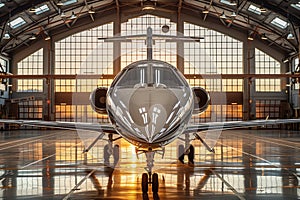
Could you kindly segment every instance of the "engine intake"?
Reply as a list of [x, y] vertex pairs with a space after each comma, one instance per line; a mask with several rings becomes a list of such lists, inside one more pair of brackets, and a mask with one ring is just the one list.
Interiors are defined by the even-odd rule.
[[106, 102], [107, 88], [101, 87], [100, 87], [96, 89], [90, 94], [90, 104], [93, 110], [98, 113], [101, 114], [107, 114], [106, 107]]
[[199, 114], [203, 112], [207, 109], [210, 102], [210, 98], [209, 93], [203, 88], [199, 87], [195, 87], [193, 88], [192, 88], [194, 95], [194, 107], [193, 114]]

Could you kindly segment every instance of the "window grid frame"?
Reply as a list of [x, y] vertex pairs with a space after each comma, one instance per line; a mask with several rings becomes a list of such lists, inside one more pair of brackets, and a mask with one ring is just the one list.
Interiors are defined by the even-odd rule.
[[99, 40], [98, 38], [105, 38], [113, 36], [113, 22], [106, 24], [87, 30], [71, 35], [66, 38], [59, 41], [55, 42], [55, 74], [109, 74], [113, 75], [113, 44], [110, 42], [104, 42]]
[[[155, 16], [148, 14], [131, 19], [126, 22], [121, 24], [121, 35], [124, 36], [129, 35], [146, 34], [148, 26], [152, 27], [153, 34], [171, 35], [176, 36], [176, 29], [177, 25], [169, 19]], [[121, 56], [121, 69], [136, 61], [141, 60], [147, 60], [147, 48], [144, 40], [133, 40], [130, 42], [121, 42], [121, 47], [122, 51]], [[153, 46], [153, 59], [162, 60], [176, 67], [177, 57], [177, 44], [174, 42], [168, 42], [158, 38]], [[170, 28], [168, 33], [163, 33], [161, 29], [161, 24], [169, 25]], [[169, 48], [173, 51], [168, 51]], [[134, 52], [131, 51], [134, 50]]]
[[[43, 56], [43, 48], [41, 48], [27, 57], [17, 63], [17, 74], [20, 75], [43, 75], [44, 65]], [[18, 79], [17, 82], [17, 92], [43, 92], [43, 79]]]
[[19, 114], [19, 119], [29, 119], [42, 120], [43, 118], [43, 101], [41, 100], [31, 100], [29, 101], [23, 102], [19, 102], [18, 106]]
[[[279, 74], [281, 73], [281, 69], [280, 62], [275, 59], [264, 52], [256, 48], [255, 49], [255, 74]], [[281, 92], [281, 79], [274, 79], [268, 78], [270, 79], [256, 79], [255, 82], [255, 91], [258, 92]]]
[[[212, 30], [190, 23], [184, 22], [184, 35], [191, 37], [204, 37], [205, 39], [199, 43], [194, 43], [186, 42], [184, 45], [184, 57], [185, 61], [184, 72], [185, 75], [212, 74], [243, 74], [243, 43], [231, 37], [219, 32]], [[221, 79], [221, 76], [220, 79], [205, 79], [205, 83], [203, 84], [208, 91], [231, 92], [243, 92], [243, 79]], [[219, 46], [222, 46], [222, 51], [219, 51]], [[201, 68], [200, 66], [206, 66]]]

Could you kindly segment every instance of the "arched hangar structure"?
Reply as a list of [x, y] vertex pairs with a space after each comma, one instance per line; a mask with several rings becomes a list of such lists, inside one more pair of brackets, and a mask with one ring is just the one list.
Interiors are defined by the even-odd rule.
[[[213, 0], [209, 1], [191, 0], [105, 0], [101, 1], [75, 0], [51, 1], [26, 1], [12, 0], [0, 2], [0, 42], [2, 74], [11, 73], [11, 79], [3, 79], [1, 90], [2, 99], [19, 99], [17, 111], [9, 114], [18, 113], [15, 117], [22, 118], [61, 120], [74, 120], [74, 110], [78, 111], [75, 117], [82, 116], [90, 120], [107, 120], [105, 116], [93, 114], [88, 102], [72, 101], [73, 92], [81, 93], [83, 99], [87, 98], [91, 90], [98, 86], [108, 86], [115, 75], [125, 66], [136, 60], [145, 58], [144, 47], [140, 41], [105, 43], [97, 38], [118, 35], [131, 35], [145, 32], [150, 25], [156, 33], [175, 35], [179, 33], [186, 36], [205, 37], [199, 43], [160, 41], [156, 42], [155, 58], [166, 61], [177, 67], [193, 86], [203, 85], [213, 94], [226, 93], [226, 100], [222, 102], [215, 101], [204, 115], [194, 117], [196, 121], [210, 121], [214, 111], [217, 115], [217, 120], [235, 120], [270, 117], [277, 118], [299, 116], [299, 90], [297, 78], [299, 59], [299, 42], [300, 2], [283, 0], [269, 1], [245, 1]], [[91, 75], [90, 80], [77, 80], [79, 74]], [[97, 51], [96, 61], [91, 55]], [[28, 96], [36, 97], [24, 102]], [[213, 77], [217, 73], [219, 77]]]

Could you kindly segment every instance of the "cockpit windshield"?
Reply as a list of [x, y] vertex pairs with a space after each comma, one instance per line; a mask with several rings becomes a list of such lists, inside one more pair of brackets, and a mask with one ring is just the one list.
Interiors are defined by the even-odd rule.
[[144, 62], [135, 63], [131, 64], [123, 73], [123, 75], [116, 84], [116, 86], [125, 87], [136, 87], [157, 86], [166, 86], [170, 88], [184, 87], [187, 86], [185, 81], [179, 75], [175, 68], [167, 63], [159, 61], [150, 61]]
[[174, 139], [174, 134], [180, 134], [189, 119], [191, 115], [193, 103], [193, 95], [191, 90], [183, 76], [178, 72], [176, 68], [169, 64], [161, 61], [153, 60], [148, 60], [144, 61], [139, 61], [128, 66], [121, 72], [112, 84], [107, 94], [107, 109], [113, 123], [118, 127], [119, 133], [131, 142], [138, 141], [146, 145], [156, 142], [159, 147], [163, 141], [168, 143]]

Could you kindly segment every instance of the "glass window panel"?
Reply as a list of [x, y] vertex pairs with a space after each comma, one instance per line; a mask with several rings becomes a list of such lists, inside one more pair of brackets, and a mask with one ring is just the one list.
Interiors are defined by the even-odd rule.
[[[162, 18], [151, 15], [146, 15], [131, 19], [126, 22], [121, 24], [121, 35], [129, 35], [146, 34], [147, 28], [150, 26], [153, 30], [153, 34], [176, 35], [176, 24], [170, 21], [170, 19]], [[146, 59], [147, 56], [146, 51], [146, 46], [143, 40], [133, 40], [130, 42], [122, 42], [121, 45], [122, 52], [121, 61], [121, 69], [133, 62]], [[153, 58], [158, 60], [162, 60], [169, 63], [174, 66], [176, 66], [176, 43], [172, 42], [168, 42], [164, 40], [156, 40], [153, 46]], [[162, 33], [161, 26], [165, 24], [170, 27], [169, 33]]]
[[[269, 117], [271, 119], [277, 119], [280, 117], [279, 114], [280, 100], [256, 100], [256, 118], [259, 119], [264, 119], [267, 117]], [[273, 127], [275, 128], [276, 127], [278, 128], [279, 124], [278, 126], [274, 125]], [[266, 128], [270, 128], [270, 126], [266, 126]]]
[[31, 119], [42, 120], [43, 112], [43, 101], [41, 100], [30, 100], [32, 101], [20, 102], [19, 103], [19, 118], [22, 119]]
[[35, 13], [38, 15], [48, 11], [50, 10], [48, 6], [45, 4], [43, 5], [42, 5], [37, 8], [36, 9]]
[[291, 4], [291, 6], [299, 10], [300, 12], [300, 2], [296, 3], [298, 4]]
[[249, 8], [248, 6], [248, 11], [252, 12], [258, 15], [261, 15], [261, 11], [260, 8], [252, 4], [250, 4]]
[[21, 17], [19, 17], [9, 22], [10, 27], [13, 29], [15, 29], [25, 24], [27, 22]]
[[[255, 68], [256, 74], [280, 74], [280, 65], [279, 61], [276, 60], [270, 56], [263, 52], [257, 49], [255, 49]], [[281, 92], [281, 83], [280, 79], [256, 79], [255, 81], [256, 91], [259, 92]]]
[[[200, 43], [194, 43], [184, 42], [184, 55], [185, 61], [184, 74], [235, 74], [242, 73], [243, 69], [243, 57], [242, 42], [241, 42], [223, 34], [215, 31], [192, 24], [184, 22], [184, 26], [185, 36], [196, 37], [200, 36], [206, 38]], [[235, 82], [236, 85], [229, 81], [223, 88], [222, 85], [208, 85], [211, 84], [220, 84], [223, 82], [213, 81], [209, 81], [208, 79], [206, 84], [210, 91], [233, 91], [233, 87], [234, 88], [242, 89], [242, 81]], [[222, 47], [222, 50], [219, 48]]]
[[55, 58], [56, 62], [55, 63], [56, 68], [55, 69], [55, 74], [88, 74], [86, 73], [95, 74], [113, 74], [113, 67], [112, 69], [113, 57], [107, 52], [113, 52], [113, 43], [106, 43], [97, 39], [100, 37], [112, 37], [113, 23], [109, 23], [98, 27], [75, 34], [66, 38], [55, 43], [55, 52], [56, 50]]
[[271, 25], [272, 24], [282, 29], [284, 29], [288, 26], [288, 22], [278, 17], [276, 17], [271, 21]]
[[[43, 73], [43, 49], [40, 49], [26, 58], [17, 63], [18, 71], [17, 69], [18, 75], [42, 75]], [[43, 80], [41, 79], [28, 79], [20, 80], [20, 78], [17, 82], [17, 86], [18, 86], [17, 92], [43, 92]]]

